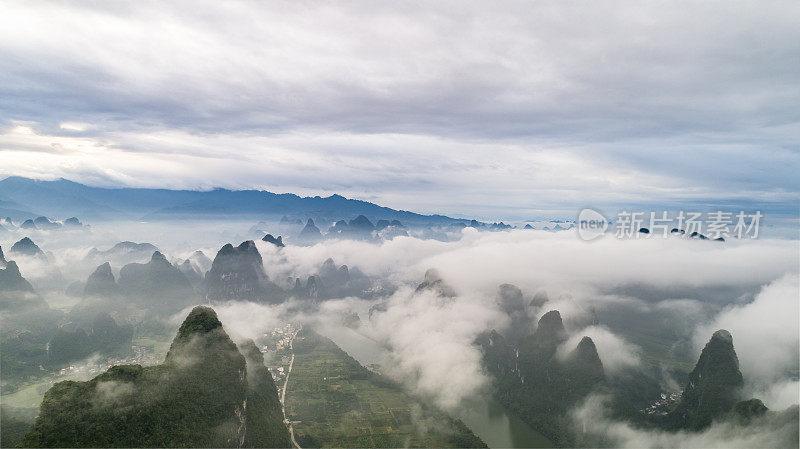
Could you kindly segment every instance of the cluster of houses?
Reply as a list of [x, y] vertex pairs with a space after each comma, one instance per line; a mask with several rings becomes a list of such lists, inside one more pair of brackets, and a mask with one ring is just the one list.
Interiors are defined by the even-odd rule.
[[266, 343], [262, 345], [262, 351], [265, 356], [265, 360], [272, 375], [275, 381], [283, 380], [290, 361], [290, 355], [289, 348], [292, 340], [299, 327], [291, 323], [286, 323], [270, 331], [263, 334], [263, 339]]
[[673, 406], [681, 399], [682, 393], [680, 392], [675, 392], [673, 393], [661, 393], [660, 398], [656, 401], [644, 409], [640, 410], [643, 413], [649, 415], [658, 415], [663, 416], [667, 414]]

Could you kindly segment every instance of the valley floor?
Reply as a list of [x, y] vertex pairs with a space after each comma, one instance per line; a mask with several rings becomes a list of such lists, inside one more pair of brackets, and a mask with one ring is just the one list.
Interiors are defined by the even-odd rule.
[[422, 404], [404, 392], [397, 384], [365, 368], [335, 345], [332, 341], [312, 331], [302, 330], [294, 342], [294, 360], [290, 385], [286, 397], [286, 412], [300, 446], [309, 447], [474, 447], [484, 445], [464, 424], [429, 406]]

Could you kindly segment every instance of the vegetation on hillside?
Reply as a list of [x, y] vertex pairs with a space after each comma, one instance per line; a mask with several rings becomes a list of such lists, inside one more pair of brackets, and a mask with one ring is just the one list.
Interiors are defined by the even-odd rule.
[[[248, 421], [247, 408], [274, 408], [274, 404], [261, 404], [264, 398], [250, 393], [245, 359], [223, 329], [213, 310], [206, 307], [196, 307], [181, 325], [163, 364], [155, 366], [126, 365], [116, 366], [87, 382], [68, 381], [57, 383], [46, 394], [34, 426], [24, 438], [22, 444], [29, 447], [239, 447], [243, 446], [266, 447], [276, 441], [285, 442], [286, 428], [280, 420], [266, 421]], [[274, 388], [265, 394], [278, 395]], [[261, 383], [267, 389], [269, 384]]]

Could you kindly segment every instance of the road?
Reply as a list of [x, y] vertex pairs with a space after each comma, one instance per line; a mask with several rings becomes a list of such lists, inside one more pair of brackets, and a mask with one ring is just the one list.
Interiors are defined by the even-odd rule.
[[284, 421], [288, 426], [290, 433], [291, 442], [296, 449], [302, 449], [296, 441], [293, 430], [293, 423], [289, 422], [286, 415], [285, 404], [285, 397], [286, 395], [289, 377], [291, 373], [295, 356], [293, 350], [293, 341], [302, 328], [301, 326], [292, 336], [289, 342], [289, 347], [292, 352], [291, 357], [290, 364], [287, 371], [281, 394], [280, 402], [281, 402]]
[[[284, 404], [285, 402], [285, 398], [287, 387], [289, 376], [291, 372], [293, 365], [294, 359], [295, 357], [293, 353], [292, 354], [290, 364], [288, 368], [284, 384], [282, 391], [281, 399], [281, 403]], [[285, 415], [285, 410], [284, 412], [284, 417]]]

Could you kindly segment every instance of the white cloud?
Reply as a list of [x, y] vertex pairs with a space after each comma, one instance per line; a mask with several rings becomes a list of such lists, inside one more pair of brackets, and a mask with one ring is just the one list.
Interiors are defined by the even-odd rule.
[[606, 327], [600, 326], [590, 326], [573, 332], [571, 337], [563, 344], [558, 348], [558, 355], [563, 358], [569, 354], [569, 352], [576, 348], [581, 339], [585, 336], [590, 337], [595, 344], [606, 374], [613, 375], [623, 369], [629, 367], [637, 366], [640, 362], [639, 354], [640, 350], [637, 346], [616, 335]]
[[[466, 228], [460, 241], [446, 242], [403, 237], [377, 244], [359, 241], [331, 240], [307, 248], [290, 245], [280, 250], [260, 241], [256, 243], [270, 278], [280, 283], [288, 275], [304, 277], [315, 273], [326, 258], [401, 287], [387, 302], [388, 309], [368, 320], [369, 301], [347, 298], [325, 303], [320, 313], [309, 314], [297, 301], [271, 307], [247, 303], [231, 303], [214, 306], [227, 331], [236, 339], [257, 337], [262, 331], [285, 319], [340, 324], [341, 314], [350, 310], [361, 311], [362, 329], [393, 352], [385, 368], [407, 382], [417, 392], [436, 399], [441, 406], [452, 407], [459, 399], [484, 387], [488, 378], [482, 373], [479, 350], [472, 343], [479, 332], [507, 327], [508, 320], [495, 301], [499, 284], [514, 283], [529, 297], [544, 288], [552, 300], [535, 314], [558, 308], [574, 338], [590, 335], [609, 373], [637, 362], [637, 341], [616, 336], [608, 325], [570, 328], [594, 306], [598, 312], [623, 308], [648, 311], [677, 335], [691, 338], [695, 325], [725, 304], [739, 304], [723, 311], [712, 324], [703, 322], [696, 341], [703, 344], [718, 327], [731, 330], [746, 378], [789, 382], [779, 388], [764, 382], [750, 384], [754, 396], [763, 398], [770, 407], [787, 403], [787, 397], [796, 387], [786, 369], [797, 362], [797, 301], [798, 241], [764, 239], [724, 243], [673, 238], [627, 241], [605, 238], [595, 242], [583, 242], [571, 230], [557, 233], [518, 230], [487, 234]], [[127, 239], [158, 238], [153, 242], [171, 256], [188, 255], [200, 246], [210, 258], [225, 242], [244, 234], [251, 223], [202, 224], [207, 231], [186, 235], [186, 222], [167, 224], [97, 224], [91, 234], [75, 236], [55, 232], [38, 234], [33, 238], [45, 251], [53, 251], [56, 264], [72, 276], [92, 238], [103, 239], [102, 250], [116, 242], [105, 234], [110, 230]], [[428, 294], [411, 294], [428, 268], [436, 268], [458, 296], [448, 301]], [[668, 296], [667, 301], [603, 293], [631, 285], [694, 292], [692, 296]], [[704, 296], [708, 288], [728, 288], [737, 293], [717, 304]], [[739, 292], [748, 292], [768, 283], [750, 304], [742, 304]], [[173, 319], [175, 325], [184, 318], [188, 310]], [[29, 265], [33, 272], [42, 268], [38, 265]]]
[[521, 219], [552, 213], [571, 214], [576, 207], [640, 203], [699, 204], [757, 204], [791, 216], [798, 198], [796, 137], [800, 120], [796, 110], [799, 31], [791, 19], [798, 11], [794, 3], [739, 2], [728, 9], [709, 4], [671, 5], [647, 3], [572, 4], [560, 2], [511, 2], [500, 8], [477, 2], [397, 5], [358, 1], [320, 6], [301, 1], [255, 6], [248, 3], [136, 3], [125, 8], [59, 3], [10, 2], [0, 20], [0, 106], [8, 120], [23, 120], [34, 128], [5, 130], [0, 138], [0, 173], [45, 177], [63, 176], [90, 183], [182, 187], [266, 187], [281, 192], [347, 194], [407, 209]]
[[[764, 286], [751, 302], [743, 305], [732, 305], [721, 312], [710, 322], [699, 326], [695, 334], [695, 344], [699, 349], [707, 342], [713, 332], [718, 329], [726, 329], [733, 335], [734, 346], [740, 361], [740, 366], [750, 391], [765, 392], [768, 406], [797, 403], [798, 395], [797, 377], [800, 359], [800, 307], [798, 303], [800, 296], [800, 288], [797, 274], [789, 274]], [[786, 383], [778, 382], [792, 376], [793, 382]]]
[[[696, 322], [718, 307], [700, 297], [671, 299], [650, 304], [640, 299], [597, 294], [600, 290], [627, 285], [647, 285], [663, 289], [683, 287], [689, 290], [719, 286], [734, 287], [746, 291], [797, 270], [797, 242], [769, 240], [723, 243], [678, 239], [626, 241], [607, 239], [592, 243], [583, 242], [570, 232], [513, 231], [504, 233], [478, 233], [469, 228], [459, 242], [446, 242], [400, 238], [378, 244], [355, 241], [334, 240], [309, 247], [288, 246], [278, 251], [269, 245], [257, 243], [270, 278], [279, 280], [288, 275], [312, 275], [326, 258], [400, 285], [401, 289], [387, 300], [387, 311], [374, 313], [370, 323], [365, 312], [371, 304], [350, 298], [328, 304], [321, 315], [302, 319], [338, 323], [342, 312], [356, 309], [362, 313], [362, 330], [392, 349], [393, 361], [384, 368], [407, 382], [420, 393], [437, 399], [442, 406], [451, 407], [486, 384], [487, 379], [481, 372], [479, 350], [471, 345], [478, 333], [493, 328], [502, 329], [509, 323], [494, 301], [500, 283], [518, 284], [528, 296], [544, 287], [553, 299], [537, 313], [552, 309], [560, 310], [568, 324], [584, 317], [591, 306], [601, 311], [607, 306], [649, 309], [658, 317], [683, 320], [670, 326], [690, 338]], [[569, 346], [574, 347], [584, 334], [592, 337], [609, 374], [639, 362], [639, 350], [635, 341], [625, 340], [601, 325], [573, 330]], [[435, 267], [459, 295], [447, 301], [429, 294], [412, 294], [410, 289], [420, 282], [426, 269]], [[746, 358], [748, 345], [758, 346], [764, 341], [756, 334], [730, 328], [744, 365], [763, 362]], [[782, 343], [796, 326], [797, 314], [786, 313], [780, 320], [796, 321], [787, 324], [775, 351], [787, 350]], [[241, 320], [257, 316], [259, 312], [242, 307]], [[726, 302], [733, 303], [739, 298], [731, 297]]]
[[402, 290], [389, 299], [387, 311], [373, 315], [370, 329], [375, 336], [389, 345], [396, 362], [390, 369], [390, 373], [408, 382], [419, 394], [433, 399], [443, 408], [455, 408], [461, 400], [474, 394], [489, 383], [481, 367], [481, 352], [473, 343], [478, 334], [489, 328], [503, 324], [503, 317], [489, 300], [476, 296], [463, 296], [456, 298], [442, 298], [429, 291], [413, 294], [408, 290]]
[[670, 447], [693, 448], [742, 448], [765, 447], [790, 447], [796, 443], [796, 421], [787, 420], [783, 423], [764, 421], [759, 421], [749, 425], [739, 425], [729, 422], [717, 422], [701, 432], [683, 431], [673, 432], [641, 429], [626, 423], [614, 421], [605, 416], [604, 397], [593, 395], [586, 399], [583, 405], [574, 410], [573, 417], [580, 431], [603, 435], [603, 442], [611, 441], [611, 446], [623, 448], [663, 448]]
[[79, 132], [87, 130], [91, 126], [85, 123], [67, 122], [63, 122], [59, 124], [59, 128], [64, 130], [71, 131], [75, 131]]

